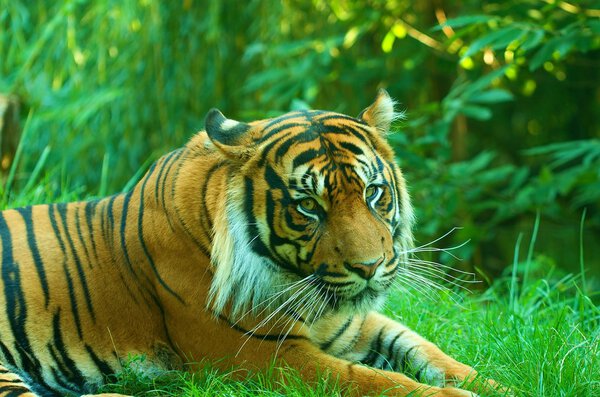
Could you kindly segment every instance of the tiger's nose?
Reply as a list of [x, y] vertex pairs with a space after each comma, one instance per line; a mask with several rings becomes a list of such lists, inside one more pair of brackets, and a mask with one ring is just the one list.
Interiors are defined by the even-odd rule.
[[345, 262], [344, 264], [347, 269], [357, 274], [361, 277], [368, 280], [368, 279], [372, 278], [375, 273], [376, 269], [383, 263], [385, 257], [381, 257], [373, 261], [358, 263], [351, 263]]

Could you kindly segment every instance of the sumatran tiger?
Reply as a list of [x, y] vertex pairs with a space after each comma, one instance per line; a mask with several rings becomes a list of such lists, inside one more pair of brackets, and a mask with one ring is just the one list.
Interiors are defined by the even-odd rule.
[[447, 356], [439, 348], [405, 326], [377, 312], [395, 278], [400, 276], [411, 247], [413, 215], [405, 181], [385, 137], [395, 116], [392, 99], [382, 89], [374, 102], [356, 118], [337, 113], [313, 110], [291, 112], [275, 118], [245, 123], [226, 118], [215, 108], [207, 113], [204, 130], [196, 134], [187, 145], [160, 158], [130, 192], [93, 201], [44, 205], [5, 210], [0, 213], [1, 274], [0, 293], [0, 396], [48, 396], [90, 393], [131, 354], [145, 355], [145, 364], [155, 369], [170, 368], [181, 363], [213, 360], [219, 366], [260, 370], [275, 364], [279, 368], [294, 368], [309, 384], [325, 374], [337, 378], [348, 394], [475, 396], [472, 392], [456, 388], [457, 382], [475, 378], [476, 370]]

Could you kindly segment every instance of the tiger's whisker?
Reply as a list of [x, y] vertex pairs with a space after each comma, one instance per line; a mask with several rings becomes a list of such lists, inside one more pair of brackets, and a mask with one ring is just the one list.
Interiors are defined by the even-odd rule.
[[[432, 272], [427, 269], [418, 269], [420, 274], [422, 275], [426, 275], [433, 278], [437, 278], [447, 283], [455, 286], [466, 291], [469, 291], [469, 289], [459, 283], [458, 282], [451, 279], [446, 278], [443, 276]], [[477, 281], [472, 281], [466, 280], [465, 283], [477, 283]], [[464, 280], [457, 279], [455, 280], [462, 281]]]
[[[450, 267], [440, 268], [437, 267], [432, 263], [424, 261], [409, 261], [406, 265], [407, 268], [412, 269], [420, 269], [429, 271], [437, 274], [446, 276], [450, 278], [468, 283], [471, 282], [478, 282], [480, 281], [475, 279], [475, 274], [470, 272], [462, 271]], [[455, 270], [459, 275], [457, 276], [453, 275], [451, 272]], [[466, 279], [467, 276], [472, 279]]]
[[418, 258], [414, 257], [416, 258], [409, 258], [407, 264], [411, 264], [416, 263], [428, 265], [433, 268], [439, 268], [446, 269], [450, 271], [463, 274], [467, 276], [476, 277], [475, 273], [470, 272], [459, 269], [446, 265], [437, 262], [425, 260]]
[[[309, 275], [309, 276], [303, 279], [298, 280], [289, 284], [283, 284], [283, 286], [287, 285], [286, 288], [272, 295], [268, 298], [260, 302], [251, 308], [238, 319], [234, 324], [236, 324], [248, 315], [254, 312], [257, 317], [264, 313], [268, 309], [270, 304], [284, 294], [296, 287], [300, 286], [302, 283], [309, 282], [313, 275]], [[265, 306], [259, 313], [255, 313], [257, 309], [263, 305]]]
[[422, 245], [413, 248], [408, 251], [412, 251], [417, 250], [423, 248], [424, 248], [440, 241], [457, 230], [461, 230], [463, 228], [459, 227], [453, 227], [452, 229], [436, 239]]

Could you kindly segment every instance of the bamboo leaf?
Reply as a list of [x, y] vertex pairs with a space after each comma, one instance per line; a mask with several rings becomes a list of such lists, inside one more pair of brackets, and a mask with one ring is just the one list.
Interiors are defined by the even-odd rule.
[[517, 40], [526, 33], [521, 28], [510, 26], [509, 27], [505, 27], [488, 34], [474, 41], [465, 53], [462, 58], [463, 59], [473, 55], [483, 49], [488, 47], [494, 49], [506, 48], [510, 43]]

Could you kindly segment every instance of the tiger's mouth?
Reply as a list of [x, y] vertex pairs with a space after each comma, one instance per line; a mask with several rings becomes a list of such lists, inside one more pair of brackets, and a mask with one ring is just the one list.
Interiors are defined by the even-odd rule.
[[343, 307], [351, 307], [356, 308], [373, 306], [385, 297], [386, 293], [393, 282], [393, 278], [385, 279], [378, 279], [372, 278], [368, 280], [350, 280], [345, 282], [335, 283], [331, 283], [321, 278], [316, 278], [315, 283], [320, 286], [322, 299], [326, 300], [333, 309], [339, 309]]
[[378, 306], [380, 302], [385, 296], [385, 290], [376, 289], [368, 285], [353, 294], [344, 294], [337, 291], [331, 291], [328, 299], [329, 306], [336, 311], [348, 308], [354, 311], [372, 310], [374, 306]]

